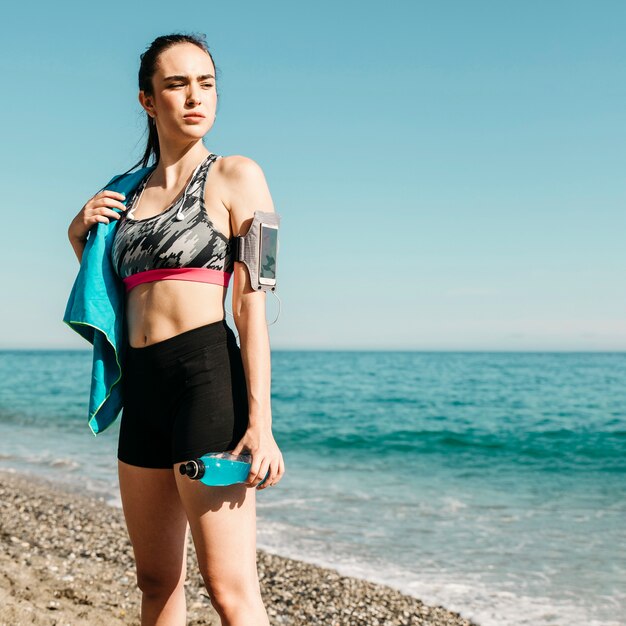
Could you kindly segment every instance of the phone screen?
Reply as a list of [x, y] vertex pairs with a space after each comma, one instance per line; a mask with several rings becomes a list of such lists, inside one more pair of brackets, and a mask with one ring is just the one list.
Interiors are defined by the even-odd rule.
[[259, 277], [263, 279], [275, 280], [276, 276], [276, 262], [277, 252], [278, 228], [262, 224], [261, 225], [260, 268], [259, 273]]

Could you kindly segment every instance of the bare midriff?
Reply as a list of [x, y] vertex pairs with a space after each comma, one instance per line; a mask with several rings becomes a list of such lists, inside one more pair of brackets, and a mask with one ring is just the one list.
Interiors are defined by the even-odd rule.
[[160, 280], [136, 285], [126, 296], [126, 320], [129, 344], [133, 347], [144, 347], [164, 340], [191, 329], [224, 319], [225, 315], [225, 299], [228, 287], [215, 284], [182, 280]]

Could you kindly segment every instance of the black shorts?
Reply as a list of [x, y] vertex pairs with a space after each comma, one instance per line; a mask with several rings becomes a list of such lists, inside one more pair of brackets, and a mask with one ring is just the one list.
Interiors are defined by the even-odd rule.
[[233, 331], [223, 319], [216, 322], [189, 330], [159, 342], [143, 347], [132, 347], [127, 342], [122, 367], [122, 385], [123, 403], [117, 455], [121, 461], [138, 466], [152, 468], [171, 468], [174, 464], [198, 457], [207, 452], [232, 450], [248, 428], [248, 406], [247, 389], [241, 353]]

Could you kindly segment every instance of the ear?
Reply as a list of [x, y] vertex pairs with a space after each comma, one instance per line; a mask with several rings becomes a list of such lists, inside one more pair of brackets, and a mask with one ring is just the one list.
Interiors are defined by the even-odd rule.
[[157, 116], [154, 110], [154, 106], [153, 97], [145, 94], [144, 90], [140, 90], [138, 94], [138, 99], [142, 107], [146, 112], [149, 117], [154, 118]]

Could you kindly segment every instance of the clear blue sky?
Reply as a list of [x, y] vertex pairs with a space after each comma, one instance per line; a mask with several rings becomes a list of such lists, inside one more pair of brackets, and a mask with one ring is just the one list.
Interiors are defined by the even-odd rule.
[[[79, 265], [66, 237], [68, 224], [88, 199], [115, 174], [126, 170], [141, 157], [145, 143], [143, 112], [136, 98], [139, 56], [155, 36], [179, 31], [205, 33], [217, 65], [220, 100], [216, 124], [204, 142], [213, 153], [246, 155], [261, 164], [282, 220], [279, 289], [283, 311], [270, 333], [273, 348], [524, 350], [626, 350], [626, 36], [626, 3], [617, 1], [417, 2], [198, 2], [14, 3], [0, 10], [2, 157], [2, 190], [0, 348], [27, 347], [89, 348], [87, 343], [60, 321]], [[277, 300], [268, 296], [268, 321], [275, 318]]]

